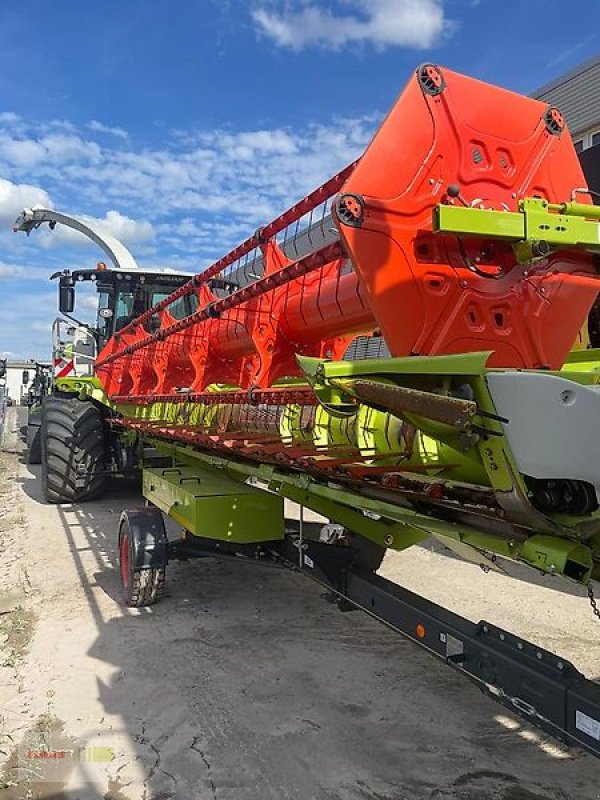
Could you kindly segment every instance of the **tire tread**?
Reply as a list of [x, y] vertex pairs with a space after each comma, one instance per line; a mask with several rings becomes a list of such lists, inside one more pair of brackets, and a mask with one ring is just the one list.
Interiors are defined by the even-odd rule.
[[[68, 503], [92, 499], [100, 494], [105, 485], [105, 476], [96, 474], [105, 467], [105, 455], [103, 422], [100, 409], [89, 401], [82, 401], [74, 396], [55, 394], [44, 399], [42, 410], [42, 477], [46, 499], [52, 503]], [[85, 465], [86, 473], [79, 475], [79, 465]]]

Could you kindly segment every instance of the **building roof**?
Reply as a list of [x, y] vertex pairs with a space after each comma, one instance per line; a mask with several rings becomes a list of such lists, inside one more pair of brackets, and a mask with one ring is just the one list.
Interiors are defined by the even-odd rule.
[[571, 132], [574, 137], [585, 131], [595, 127], [600, 128], [600, 54], [599, 54], [533, 92], [531, 96], [535, 98], [556, 106], [565, 116]]
[[600, 53], [548, 83], [531, 93], [531, 96], [537, 99], [544, 95], [548, 92], [556, 89], [566, 82], [577, 76], [581, 75], [600, 64]]
[[29, 360], [7, 360], [6, 365], [6, 369], [28, 369], [35, 368], [35, 362], [34, 358]]

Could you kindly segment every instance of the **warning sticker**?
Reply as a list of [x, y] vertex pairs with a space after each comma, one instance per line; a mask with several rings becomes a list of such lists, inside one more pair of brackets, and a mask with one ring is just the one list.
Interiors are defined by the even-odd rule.
[[600, 741], [600, 721], [597, 720], [578, 710], [576, 710], [576, 728], [591, 737], [599, 741]]

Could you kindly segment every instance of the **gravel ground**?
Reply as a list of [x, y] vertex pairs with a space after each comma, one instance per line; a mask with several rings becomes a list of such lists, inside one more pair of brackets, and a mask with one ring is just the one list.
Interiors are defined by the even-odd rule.
[[[41, 500], [38, 469], [24, 464], [17, 430], [23, 419], [12, 409], [0, 464], [0, 546], [2, 550], [0, 612], [0, 749], [7, 759], [0, 785], [0, 800], [20, 798], [134, 800], [377, 800], [597, 800], [600, 796], [600, 762], [576, 750], [567, 751], [517, 720], [431, 656], [361, 613], [343, 614], [321, 599], [319, 587], [302, 577], [271, 569], [205, 560], [168, 566], [168, 596], [153, 609], [130, 610], [122, 606], [115, 562], [117, 521], [121, 509], [141, 505], [135, 487], [114, 486], [103, 500], [79, 506], [48, 506]], [[510, 576], [487, 573], [426, 546], [385, 557], [382, 574], [473, 619], [486, 618], [561, 654], [592, 678], [600, 674], [600, 625], [592, 617], [585, 593], [560, 581], [528, 583], [533, 574], [514, 568]], [[39, 755], [44, 741], [56, 756], [52, 761]]]

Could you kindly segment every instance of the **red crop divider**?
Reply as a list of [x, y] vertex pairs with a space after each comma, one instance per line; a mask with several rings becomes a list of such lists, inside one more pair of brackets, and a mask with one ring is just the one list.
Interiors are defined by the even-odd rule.
[[[129, 323], [115, 334], [115, 338], [121, 337], [124, 333], [132, 331], [179, 298], [191, 293], [196, 287], [214, 277], [237, 260], [253, 250], [260, 244], [256, 233], [204, 270], [191, 278], [189, 282], [180, 287], [164, 299]], [[357, 159], [268, 224], [259, 229], [260, 237], [262, 241], [271, 239], [291, 224], [298, 221], [305, 215], [340, 190], [358, 163]]]
[[264, 295], [276, 288], [316, 270], [328, 263], [345, 257], [345, 251], [341, 243], [336, 241], [320, 249], [265, 277], [261, 278], [224, 298], [213, 302], [207, 307], [194, 313], [162, 330], [150, 335], [138, 342], [127, 346], [95, 363], [97, 369], [115, 361], [122, 356], [131, 354], [158, 341], [163, 341], [171, 335], [182, 331], [198, 323], [221, 315], [225, 312], [247, 301]]

